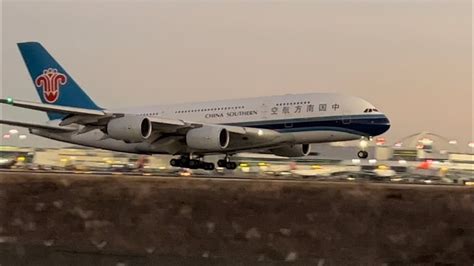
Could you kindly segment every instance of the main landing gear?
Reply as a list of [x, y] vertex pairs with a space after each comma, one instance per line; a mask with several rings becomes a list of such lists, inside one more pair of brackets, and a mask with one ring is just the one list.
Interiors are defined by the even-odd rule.
[[368, 157], [368, 152], [363, 150], [359, 151], [357, 154], [358, 158], [363, 159], [369, 158]]
[[199, 159], [191, 159], [189, 155], [184, 155], [177, 159], [171, 159], [170, 161], [170, 165], [176, 167], [181, 167], [185, 168], [196, 169], [212, 170], [216, 169], [214, 163], [205, 162]]
[[[170, 161], [170, 165], [174, 167], [180, 167], [192, 169], [196, 169], [213, 170], [215, 169], [215, 165], [212, 163], [202, 161], [201, 158], [197, 159], [191, 159], [193, 158], [189, 155], [181, 155], [179, 159], [171, 159]], [[233, 170], [237, 168], [237, 163], [230, 161], [228, 157], [226, 155], [225, 159], [222, 159], [218, 160], [217, 165], [220, 167], [225, 168], [231, 170]]]
[[237, 163], [230, 161], [227, 156], [225, 157], [227, 158], [218, 160], [217, 165], [220, 167], [227, 168], [225, 169], [233, 170], [237, 168]]

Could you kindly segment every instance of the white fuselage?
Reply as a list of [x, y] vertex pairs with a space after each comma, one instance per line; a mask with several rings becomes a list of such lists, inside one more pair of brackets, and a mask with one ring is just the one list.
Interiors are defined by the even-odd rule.
[[[221, 124], [270, 129], [286, 134], [291, 134], [293, 143], [314, 143], [353, 140], [358, 139], [363, 136], [367, 137], [381, 134], [390, 128], [388, 119], [371, 104], [361, 98], [329, 93], [313, 93], [311, 94], [300, 94], [217, 101], [153, 106], [118, 110], [109, 110], [118, 113], [122, 112], [150, 117], [160, 117], [177, 119], [208, 124]], [[104, 138], [104, 133], [98, 129], [84, 134], [64, 133], [58, 133], [41, 130], [32, 130], [32, 133], [53, 139], [82, 145], [119, 151], [137, 153], [163, 153], [174, 154], [188, 151], [182, 144], [180, 145], [173, 141], [153, 143], [148, 142], [136, 143], [126, 143], [122, 141], [108, 138]]]

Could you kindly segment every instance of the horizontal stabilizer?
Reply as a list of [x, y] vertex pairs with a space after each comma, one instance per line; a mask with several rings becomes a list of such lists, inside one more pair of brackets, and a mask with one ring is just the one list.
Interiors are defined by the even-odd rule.
[[64, 106], [50, 104], [40, 103], [25, 101], [19, 101], [8, 98], [6, 99], [0, 99], [0, 103], [7, 104], [18, 107], [35, 110], [49, 112], [61, 113], [65, 114], [82, 115], [103, 116], [106, 114], [104, 111], [100, 110], [87, 109], [83, 108]]
[[36, 129], [53, 130], [67, 132], [71, 132], [77, 130], [76, 128], [67, 126], [62, 126], [43, 124], [39, 124], [23, 122], [6, 120], [0, 120], [0, 124], [23, 127], [31, 129]]

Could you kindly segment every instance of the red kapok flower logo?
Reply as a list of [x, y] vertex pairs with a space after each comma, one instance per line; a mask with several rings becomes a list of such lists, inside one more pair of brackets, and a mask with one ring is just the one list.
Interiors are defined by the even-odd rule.
[[60, 86], [67, 84], [67, 76], [57, 71], [57, 69], [49, 68], [43, 71], [43, 74], [39, 75], [35, 80], [35, 85], [38, 87], [42, 87], [43, 91], [43, 96], [46, 102], [50, 103], [54, 103], [58, 100], [60, 91]]

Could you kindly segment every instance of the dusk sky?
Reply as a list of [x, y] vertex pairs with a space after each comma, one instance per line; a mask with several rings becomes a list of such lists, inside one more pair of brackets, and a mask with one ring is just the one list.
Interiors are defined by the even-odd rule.
[[[465, 144], [474, 139], [472, 68], [472, 1], [354, 1], [99, 1], [15, 1], [3, 1], [2, 13], [2, 96], [34, 101], [39, 100], [16, 45], [18, 41], [40, 41], [97, 103], [103, 107], [128, 107], [143, 105], [237, 98], [293, 93], [334, 92], [362, 97], [375, 105], [390, 118], [393, 127], [384, 136], [392, 143], [405, 136], [422, 131], [430, 131]], [[2, 119], [42, 122], [48, 119], [44, 113], [3, 106], [1, 114]], [[52, 146], [55, 142], [36, 137], [30, 137], [21, 145]], [[1, 143], [7, 145], [19, 144], [17, 140], [6, 140]]]

